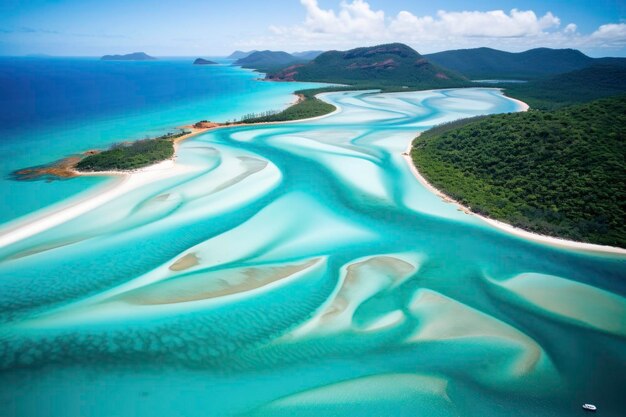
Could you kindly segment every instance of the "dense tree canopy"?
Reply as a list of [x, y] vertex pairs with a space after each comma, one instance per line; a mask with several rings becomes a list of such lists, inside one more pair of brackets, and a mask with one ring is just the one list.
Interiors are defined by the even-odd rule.
[[172, 157], [174, 154], [173, 139], [187, 133], [187, 131], [175, 134], [168, 134], [157, 138], [140, 140], [134, 142], [117, 144], [105, 151], [85, 157], [75, 167], [80, 171], [97, 171], [120, 170], [128, 170], [141, 168]]
[[552, 111], [533, 110], [523, 113], [497, 115], [457, 122], [427, 131], [415, 140], [412, 155], [415, 165], [431, 183], [476, 212], [536, 232], [589, 242], [626, 247], [626, 155], [624, 143], [626, 139], [626, 97], [605, 99]]

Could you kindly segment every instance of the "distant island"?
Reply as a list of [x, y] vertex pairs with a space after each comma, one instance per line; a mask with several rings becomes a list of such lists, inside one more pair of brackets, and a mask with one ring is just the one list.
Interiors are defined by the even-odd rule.
[[193, 65], [217, 65], [218, 63], [213, 61], [201, 58], [197, 58], [193, 63]]
[[257, 52], [257, 50], [247, 51], [248, 52], [244, 51], [237, 50], [230, 54], [227, 58], [236, 60], [244, 58], [252, 54], [253, 53]]
[[282, 68], [297, 64], [303, 64], [309, 61], [307, 59], [297, 57], [283, 51], [272, 51], [266, 50], [264, 51], [256, 51], [244, 57], [237, 60], [233, 65], [238, 65], [244, 68], [254, 69], [263, 72], [268, 72], [277, 71]]
[[135, 52], [130, 54], [120, 55], [106, 55], [100, 58], [102, 60], [125, 61], [145, 61], [156, 60], [157, 58], [150, 56], [143, 52]]

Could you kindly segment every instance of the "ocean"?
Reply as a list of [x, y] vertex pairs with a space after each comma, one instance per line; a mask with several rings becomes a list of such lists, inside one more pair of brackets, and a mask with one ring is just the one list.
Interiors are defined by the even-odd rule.
[[[603, 415], [620, 415], [626, 407], [626, 257], [621, 254], [595, 253], [538, 243], [504, 232], [442, 200], [417, 181], [402, 154], [418, 132], [438, 124], [470, 116], [520, 111], [520, 105], [493, 88], [472, 88], [384, 94], [373, 91], [336, 92], [322, 96], [339, 109], [325, 118], [272, 125], [238, 126], [210, 131], [181, 142], [173, 167], [143, 173], [101, 190], [81, 181], [15, 183], [16, 194], [4, 194], [8, 206], [14, 198], [22, 212], [37, 209], [26, 204], [20, 190], [44, 209], [42, 221], [0, 227], [0, 238], [14, 236], [52, 218], [57, 220], [0, 248], [0, 415], [14, 417], [168, 417], [395, 416], [567, 417], [583, 414], [582, 403], [594, 403]], [[241, 113], [285, 106], [295, 85], [257, 82], [253, 73], [230, 67], [192, 68], [187, 61], [158, 62], [163, 71], [197, 74], [224, 71], [240, 90], [224, 90], [217, 104], [189, 88], [188, 97], [142, 110], [139, 92], [126, 109], [96, 116], [97, 98], [84, 108], [85, 115], [61, 122], [52, 110], [35, 132], [55, 131], [60, 136], [30, 136], [5, 138], [23, 151], [13, 157], [29, 164], [124, 138], [158, 132], [197, 118], [231, 118]], [[132, 68], [138, 92], [147, 81], [140, 74], [153, 63], [116, 63], [108, 68]], [[77, 68], [100, 68], [101, 63], [77, 60]], [[76, 183], [77, 195], [62, 186]], [[74, 213], [59, 221], [59, 213]]]
[[73, 154], [96, 148], [105, 148], [116, 142], [153, 137], [172, 130], [179, 126], [204, 119], [224, 121], [240, 117], [247, 113], [283, 109], [293, 101], [293, 90], [320, 85], [312, 83], [271, 83], [258, 81], [262, 74], [230, 65], [232, 61], [217, 58], [220, 64], [215, 66], [194, 66], [192, 58], [163, 59], [145, 62], [103, 61], [96, 58], [54, 58], [0, 57], [0, 187], [4, 202], [0, 207], [0, 224], [6, 223], [110, 181], [104, 178], [90, 177], [47, 183], [43, 181], [18, 182], [11, 179], [11, 173], [22, 168], [46, 164]]

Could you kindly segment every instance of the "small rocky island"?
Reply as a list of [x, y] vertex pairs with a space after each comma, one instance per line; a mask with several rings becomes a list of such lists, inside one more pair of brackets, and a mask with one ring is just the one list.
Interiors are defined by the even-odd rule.
[[197, 58], [193, 63], [193, 65], [215, 65], [218, 63], [216, 62], [201, 58]]
[[143, 52], [135, 52], [130, 54], [120, 55], [106, 55], [100, 58], [103, 60], [126, 61], [145, 61], [156, 60], [157, 58], [150, 56]]

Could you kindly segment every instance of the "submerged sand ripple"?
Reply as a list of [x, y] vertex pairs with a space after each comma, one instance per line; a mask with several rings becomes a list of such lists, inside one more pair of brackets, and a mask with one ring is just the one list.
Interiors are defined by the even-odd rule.
[[401, 156], [417, 130], [461, 117], [519, 109], [496, 89], [468, 89], [380, 94], [353, 92], [326, 95], [342, 110], [325, 119], [280, 125], [227, 127], [179, 144], [175, 161], [128, 178], [100, 194], [0, 234], [0, 330], [0, 403], [15, 410], [32, 410], [31, 405], [51, 398], [70, 403], [79, 399], [94, 406], [82, 414], [140, 415], [297, 416], [526, 416], [531, 415], [572, 416], [584, 401], [596, 401], [607, 415], [618, 415], [626, 407], [622, 388], [626, 383], [626, 261], [623, 257], [571, 252], [514, 238], [457, 211], [416, 182]]

